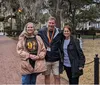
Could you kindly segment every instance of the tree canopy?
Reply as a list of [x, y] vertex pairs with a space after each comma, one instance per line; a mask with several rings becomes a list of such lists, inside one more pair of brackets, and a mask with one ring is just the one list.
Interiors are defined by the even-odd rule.
[[[56, 19], [57, 25], [56, 23], [57, 27], [61, 28], [61, 21], [66, 22], [64, 23], [69, 23], [72, 27], [72, 28], [74, 31], [78, 23], [83, 22], [91, 21], [95, 21], [96, 19], [100, 17], [100, 3], [98, 2], [94, 2], [94, 0], [27, 0], [29, 1], [25, 0], [3, 0], [3, 2], [2, 2], [6, 7], [8, 12], [12, 12], [15, 13], [16, 18], [19, 20], [18, 23], [21, 21], [22, 23], [26, 23], [27, 21], [31, 21], [37, 24], [39, 22], [46, 23], [44, 22], [48, 20], [47, 19], [50, 15], [55, 17]], [[49, 12], [45, 14], [42, 14], [44, 13], [40, 11], [44, 9], [47, 9]], [[20, 11], [17, 10], [21, 9], [20, 10]]]

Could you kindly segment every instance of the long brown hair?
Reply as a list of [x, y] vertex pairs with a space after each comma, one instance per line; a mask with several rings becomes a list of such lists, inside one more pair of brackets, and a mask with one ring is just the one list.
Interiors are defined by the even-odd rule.
[[69, 25], [65, 25], [63, 28], [63, 30], [66, 28], [68, 28], [69, 31], [72, 32], [72, 30], [70, 26]]

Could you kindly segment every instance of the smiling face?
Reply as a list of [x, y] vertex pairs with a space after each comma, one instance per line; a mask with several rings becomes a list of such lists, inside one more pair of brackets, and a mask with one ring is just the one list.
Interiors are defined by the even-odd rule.
[[66, 26], [67, 27], [64, 27], [63, 33], [66, 39], [69, 39], [71, 34], [71, 33], [70, 29]]
[[28, 24], [26, 29], [28, 34], [33, 34], [35, 29], [33, 25], [33, 23], [30, 23]]
[[48, 30], [52, 31], [54, 28], [56, 24], [54, 19], [49, 19], [48, 22]]

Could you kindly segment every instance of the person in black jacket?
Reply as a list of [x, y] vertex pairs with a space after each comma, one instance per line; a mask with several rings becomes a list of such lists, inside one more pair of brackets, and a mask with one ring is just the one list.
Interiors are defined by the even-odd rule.
[[50, 17], [48, 20], [47, 26], [43, 26], [43, 29], [42, 27], [40, 31], [39, 29], [38, 35], [42, 37], [40, 38], [42, 38], [44, 43], [47, 50], [46, 57], [45, 57], [47, 64], [47, 71], [44, 73], [45, 77], [45, 84], [50, 84], [50, 76], [51, 70], [54, 76], [54, 83], [56, 84], [60, 84], [60, 77], [59, 73], [60, 75], [59, 68], [60, 55], [59, 50], [60, 52], [61, 38], [61, 30], [59, 28], [55, 27], [56, 23], [56, 21], [54, 17]]
[[63, 37], [61, 49], [62, 49], [63, 61], [64, 68], [67, 74], [69, 80], [69, 84], [78, 84], [79, 82], [79, 76], [83, 74], [83, 70], [85, 62], [85, 57], [81, 48], [80, 47], [79, 40], [75, 38], [71, 35], [71, 27], [69, 25], [65, 25], [67, 26], [64, 26], [63, 33], [64, 36]]

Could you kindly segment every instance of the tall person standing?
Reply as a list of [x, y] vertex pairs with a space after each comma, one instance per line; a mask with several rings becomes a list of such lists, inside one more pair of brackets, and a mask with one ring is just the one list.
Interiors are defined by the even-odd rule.
[[42, 28], [41, 29], [38, 33], [39, 37], [40, 35], [41, 37], [42, 38], [44, 43], [47, 50], [46, 57], [45, 56], [47, 67], [47, 71], [44, 73], [45, 77], [45, 84], [50, 84], [50, 74], [52, 71], [52, 73], [54, 77], [54, 83], [56, 84], [60, 84], [60, 77], [59, 73], [60, 75], [59, 68], [59, 61], [61, 60], [60, 55], [59, 51], [60, 53], [61, 38], [61, 30], [60, 29], [56, 27], [56, 19], [53, 17], [49, 17], [47, 24], [47, 26], [45, 26]]

